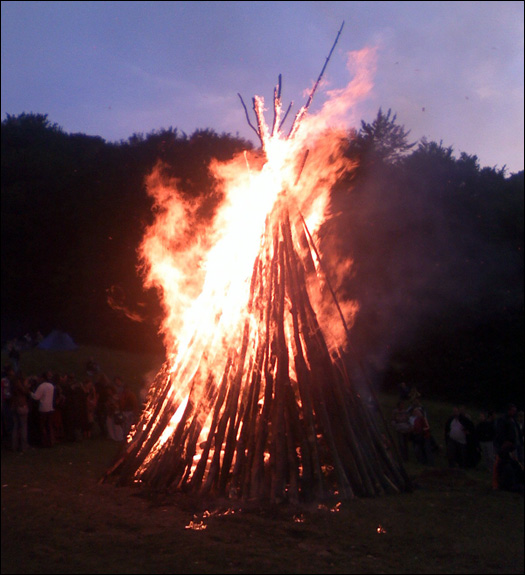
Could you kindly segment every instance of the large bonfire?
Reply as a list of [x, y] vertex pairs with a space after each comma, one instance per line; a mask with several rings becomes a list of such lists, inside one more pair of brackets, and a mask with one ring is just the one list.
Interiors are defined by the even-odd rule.
[[[348, 88], [333, 93], [318, 115], [306, 114], [341, 31], [306, 102], [284, 134], [280, 77], [274, 93], [272, 126], [265, 123], [263, 98], [253, 97], [256, 127], [248, 120], [260, 139], [262, 149], [210, 167], [227, 197], [209, 229], [194, 229], [197, 206], [183, 201], [174, 181], [165, 181], [160, 169], [150, 176], [147, 186], [155, 201], [156, 221], [147, 231], [140, 252], [147, 271], [146, 285], [160, 288], [166, 313], [163, 325], [167, 358], [149, 391], [146, 407], [114, 464], [103, 477], [122, 485], [137, 483], [151, 489], [268, 502], [321, 500], [334, 495], [344, 498], [400, 492], [409, 489], [408, 479], [384, 423], [353, 385], [344, 359], [356, 304], [338, 302], [334, 286], [328, 280], [316, 242], [317, 231], [327, 216], [331, 188], [340, 176], [351, 168], [340, 145], [349, 134], [330, 127], [330, 121], [343, 115], [369, 85], [366, 65], [359, 68]], [[366, 59], [363, 52], [351, 55], [353, 63]]]

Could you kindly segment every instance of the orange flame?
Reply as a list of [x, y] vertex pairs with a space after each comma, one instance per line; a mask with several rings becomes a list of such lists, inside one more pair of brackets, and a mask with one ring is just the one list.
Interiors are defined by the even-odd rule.
[[[371, 90], [375, 56], [374, 50], [367, 49], [348, 54], [348, 68], [355, 76], [345, 89], [328, 92], [329, 98], [318, 114], [305, 116], [291, 138], [277, 131], [273, 134], [264, 122], [259, 126], [265, 157], [257, 153], [243, 154], [226, 163], [213, 162], [208, 168], [225, 191], [225, 199], [211, 223], [204, 224], [198, 219], [199, 200], [185, 198], [180, 191], [177, 180], [167, 178], [160, 164], [147, 179], [147, 189], [154, 201], [155, 221], [147, 230], [139, 251], [145, 274], [145, 286], [159, 288], [165, 313], [162, 329], [167, 354], [165, 384], [171, 387], [164, 400], [174, 406], [171, 418], [141, 467], [147, 467], [160, 449], [171, 438], [191, 396], [203, 398], [207, 379], [197, 375], [210, 373], [219, 378], [225, 372], [231, 349], [240, 349], [245, 328], [249, 330], [249, 341], [257, 341], [258, 320], [256, 312], [249, 309], [250, 285], [254, 265], [262, 248], [273, 250], [266, 226], [271, 211], [287, 209], [298, 222], [302, 218], [314, 241], [321, 225], [330, 217], [329, 206], [330, 190], [340, 176], [352, 167], [343, 153], [343, 145], [348, 137], [348, 116], [356, 102]], [[309, 294], [318, 311], [322, 328], [330, 345], [339, 346], [345, 337], [340, 320], [329, 314], [323, 294], [318, 291]], [[358, 307], [350, 302], [342, 310], [349, 324]], [[203, 427], [211, 415], [202, 409]], [[263, 98], [255, 98], [261, 113], [264, 108]], [[318, 276], [323, 277], [319, 262], [314, 254]], [[344, 272], [352, 264], [344, 262]], [[290, 361], [291, 378], [294, 366]], [[291, 333], [291, 324], [285, 328]]]

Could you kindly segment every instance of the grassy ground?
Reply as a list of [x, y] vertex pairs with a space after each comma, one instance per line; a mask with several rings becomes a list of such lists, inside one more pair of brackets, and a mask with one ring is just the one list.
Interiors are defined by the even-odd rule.
[[[98, 481], [119, 450], [116, 444], [97, 436], [92, 439], [16, 454], [2, 447], [2, 517], [1, 566], [3, 574], [58, 573], [203, 573], [306, 573], [500, 573], [524, 573], [524, 495], [492, 491], [489, 473], [481, 469], [465, 471], [447, 469], [443, 456], [438, 455], [435, 467], [429, 468], [410, 462], [406, 467], [415, 484], [413, 493], [347, 501], [335, 500], [304, 507], [261, 508], [224, 501], [197, 500], [178, 495], [150, 496], [136, 488], [117, 487]], [[450, 406], [436, 402], [424, 401], [439, 438]], [[133, 364], [136, 376], [156, 363], [155, 357]], [[121, 356], [111, 362], [121, 372], [120, 360], [133, 363], [139, 359]], [[390, 407], [396, 398], [383, 397], [381, 401]]]

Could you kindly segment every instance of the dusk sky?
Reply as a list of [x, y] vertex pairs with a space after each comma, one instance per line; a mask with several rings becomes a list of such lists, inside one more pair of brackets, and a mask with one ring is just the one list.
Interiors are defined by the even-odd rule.
[[324, 83], [311, 108], [313, 114], [330, 91], [344, 88], [353, 78], [346, 65], [349, 53], [367, 48], [376, 52], [370, 92], [354, 106], [347, 126], [359, 128], [361, 119], [371, 123], [380, 107], [397, 115], [397, 122], [410, 131], [410, 142], [425, 137], [452, 147], [456, 156], [463, 152], [478, 156], [481, 167], [507, 167], [508, 173], [524, 170], [524, 2], [504, 2], [125, 2], [31, 2], [1, 1], [1, 120], [8, 114], [42, 113], [67, 132], [100, 136], [109, 141], [125, 140], [135, 133], [147, 133], [172, 126], [190, 135], [197, 129], [210, 129], [256, 140], [246, 120], [238, 92], [250, 108], [253, 95], [262, 95], [270, 108], [278, 75], [282, 74], [284, 107], [292, 100], [294, 113], [306, 101], [308, 92], [319, 75], [343, 21], [345, 25], [324, 76]]

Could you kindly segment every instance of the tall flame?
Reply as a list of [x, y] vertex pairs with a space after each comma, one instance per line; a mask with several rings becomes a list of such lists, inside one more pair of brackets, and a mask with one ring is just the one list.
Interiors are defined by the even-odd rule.
[[[284, 472], [307, 476], [300, 462], [294, 472], [292, 461], [303, 459], [314, 482], [320, 481], [321, 470], [334, 469], [340, 475], [341, 491], [352, 491], [335, 449], [334, 438], [351, 424], [343, 406], [339, 428], [330, 422], [326, 405], [333, 401], [334, 412], [346, 391], [339, 387], [346, 376], [340, 369], [325, 371], [332, 354], [337, 357], [356, 309], [355, 304], [328, 306], [321, 259], [316, 247], [317, 231], [329, 215], [330, 190], [341, 175], [353, 167], [343, 152], [349, 133], [345, 124], [354, 104], [371, 90], [375, 51], [367, 49], [349, 54], [348, 67], [355, 76], [345, 89], [333, 90], [317, 115], [301, 109], [288, 136], [275, 127], [282, 115], [280, 95], [274, 99], [275, 126], [271, 130], [264, 118], [264, 99], [255, 97], [254, 104], [262, 150], [243, 154], [226, 163], [212, 162], [209, 169], [224, 191], [224, 200], [210, 224], [199, 219], [199, 201], [186, 199], [175, 180], [167, 178], [161, 164], [148, 176], [147, 189], [154, 201], [155, 221], [148, 229], [140, 248], [146, 286], [159, 288], [166, 315], [162, 325], [167, 358], [152, 387], [144, 413], [128, 438], [126, 458], [117, 464], [136, 480], [161, 485], [200, 483], [208, 472], [207, 487], [220, 476], [223, 490], [235, 459], [236, 475], [248, 458], [255, 463], [242, 482], [251, 484], [251, 494], [261, 485], [260, 468], [271, 461], [275, 493], [283, 490]], [[331, 464], [323, 463], [316, 437], [324, 428], [332, 455]], [[381, 448], [377, 441], [366, 445], [367, 453]], [[333, 378], [333, 389], [324, 385], [325, 378]], [[366, 411], [357, 416], [366, 420]], [[293, 397], [293, 406], [285, 405]]]
[[[286, 196], [286, 202], [303, 216], [310, 231], [314, 236], [327, 216], [330, 189], [340, 176], [352, 166], [342, 153], [342, 144], [349, 137], [345, 122], [355, 103], [366, 96], [372, 85], [375, 57], [374, 49], [365, 49], [348, 54], [348, 68], [355, 76], [345, 89], [331, 91], [320, 113], [304, 117], [293, 138], [288, 138], [279, 130], [272, 135], [266, 123], [261, 130], [265, 155], [263, 166], [259, 157], [250, 157], [246, 153], [226, 163], [212, 162], [209, 168], [225, 190], [225, 200], [211, 226], [204, 228], [197, 222], [198, 200], [189, 200], [180, 193], [176, 181], [166, 179], [159, 165], [147, 179], [148, 193], [153, 197], [156, 221], [147, 229], [139, 254], [147, 270], [146, 286], [160, 288], [166, 315], [162, 328], [168, 355], [173, 356], [173, 366], [178, 365], [185, 355], [192, 338], [199, 337], [208, 353], [214, 355], [221, 344], [242, 321], [247, 303], [253, 265], [261, 246], [267, 218], [278, 201]], [[259, 98], [260, 105], [264, 106], [263, 98]], [[307, 161], [301, 166], [308, 152]]]

